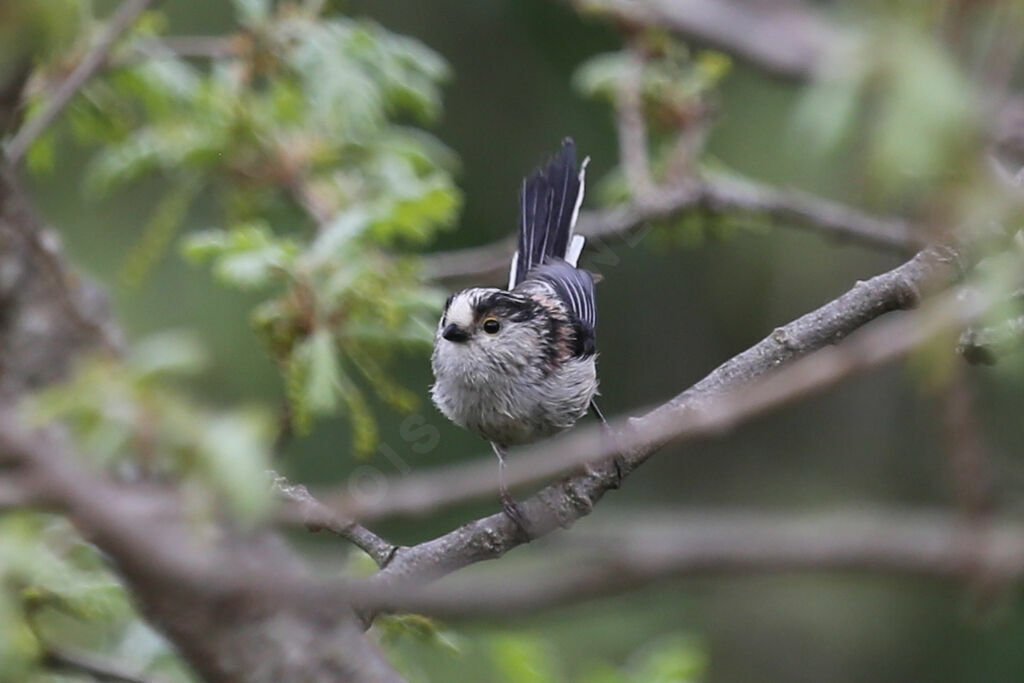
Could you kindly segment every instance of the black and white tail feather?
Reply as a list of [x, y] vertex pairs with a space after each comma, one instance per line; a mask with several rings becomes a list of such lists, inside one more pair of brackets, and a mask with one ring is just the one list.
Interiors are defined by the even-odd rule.
[[565, 138], [559, 153], [544, 166], [537, 169], [523, 181], [520, 192], [520, 209], [518, 231], [518, 248], [512, 259], [508, 286], [510, 290], [523, 281], [532, 269], [543, 264], [548, 257], [557, 257], [576, 267], [585, 242], [584, 236], [572, 234], [584, 199], [586, 169], [590, 157], [585, 158], [577, 172], [574, 140]]
[[521, 187], [517, 250], [512, 259], [509, 277], [509, 289], [514, 291], [529, 280], [540, 281], [550, 285], [576, 319], [581, 353], [587, 355], [595, 353], [596, 307], [593, 276], [586, 271], [578, 269], [578, 261], [585, 244], [585, 236], [573, 234], [585, 193], [585, 175], [589, 157], [584, 158], [577, 171], [574, 140], [565, 137], [559, 153], [544, 166], [538, 168], [524, 180]]

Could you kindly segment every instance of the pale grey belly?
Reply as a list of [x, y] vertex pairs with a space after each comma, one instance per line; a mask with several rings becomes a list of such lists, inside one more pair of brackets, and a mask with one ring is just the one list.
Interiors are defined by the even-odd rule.
[[504, 445], [516, 445], [532, 442], [568, 429], [585, 414], [597, 388], [594, 358], [571, 361], [546, 377], [527, 381], [507, 378], [486, 382], [465, 383], [454, 377], [440, 375], [431, 391], [434, 402], [445, 416], [455, 423], [488, 440]]

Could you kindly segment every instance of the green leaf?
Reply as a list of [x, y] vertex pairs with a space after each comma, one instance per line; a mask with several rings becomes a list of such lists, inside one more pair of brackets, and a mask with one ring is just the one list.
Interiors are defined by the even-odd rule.
[[243, 289], [253, 289], [265, 286], [285, 273], [294, 261], [299, 248], [291, 239], [275, 237], [267, 225], [261, 222], [237, 226], [229, 231], [212, 230], [197, 233], [185, 239], [182, 249], [183, 254], [191, 263], [200, 263], [206, 260], [214, 260], [213, 272], [224, 284]]
[[630, 77], [634, 72], [636, 64], [627, 52], [618, 52], [601, 54], [591, 58], [578, 67], [573, 77], [573, 86], [586, 96], [611, 100], [615, 98], [620, 84], [624, 78]]
[[22, 613], [7, 591], [0, 589], [0, 633], [4, 634], [0, 641], [0, 680], [16, 681], [24, 679], [41, 653], [40, 646]]
[[883, 186], [892, 181], [903, 187], [907, 179], [936, 178], [960, 167], [956, 160], [971, 143], [977, 132], [969, 93], [971, 89], [947, 54], [932, 39], [909, 34], [900, 38], [900, 51], [893, 61], [889, 92], [881, 107], [876, 125], [877, 134], [871, 160]]
[[25, 160], [30, 171], [38, 176], [50, 173], [54, 170], [56, 155], [56, 143], [57, 137], [54, 129], [49, 129], [39, 136], [27, 150]]
[[510, 683], [554, 683], [563, 679], [558, 673], [555, 660], [551, 652], [539, 638], [521, 634], [504, 634], [491, 638], [489, 645], [490, 656], [500, 680]]
[[305, 392], [307, 404], [314, 413], [326, 415], [333, 414], [337, 410], [339, 393], [341, 389], [341, 373], [333, 338], [328, 330], [320, 328], [295, 351], [304, 356], [308, 367]]
[[249, 411], [224, 414], [214, 417], [202, 428], [198, 444], [203, 467], [215, 487], [225, 495], [231, 508], [242, 521], [252, 522], [263, 516], [270, 507], [271, 500], [266, 474], [270, 460], [270, 450], [271, 420], [262, 412]]
[[708, 664], [708, 658], [705, 649], [699, 641], [688, 635], [674, 634], [660, 638], [631, 657], [630, 680], [647, 683], [698, 683], [705, 675]]
[[207, 363], [207, 357], [202, 345], [197, 336], [189, 331], [170, 331], [152, 335], [133, 344], [128, 354], [127, 362], [138, 377], [143, 380], [153, 377], [175, 374], [195, 374], [203, 370]]
[[395, 615], [381, 615], [374, 621], [374, 628], [385, 642], [392, 643], [402, 638], [409, 638], [422, 643], [440, 648], [457, 655], [462, 654], [462, 649], [455, 634], [445, 630], [434, 620], [424, 616], [413, 614], [399, 614]]
[[143, 227], [141, 237], [130, 247], [121, 264], [119, 278], [126, 287], [130, 289], [139, 287], [147, 275], [164, 255], [183, 222], [198, 192], [200, 185], [194, 178], [172, 184], [170, 191], [157, 205], [148, 223]]
[[260, 23], [266, 20], [269, 16], [272, 4], [270, 0], [232, 0], [240, 22], [252, 24]]

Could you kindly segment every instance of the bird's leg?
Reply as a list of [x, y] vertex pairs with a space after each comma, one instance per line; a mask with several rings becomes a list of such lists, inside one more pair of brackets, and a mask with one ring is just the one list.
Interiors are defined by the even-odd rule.
[[527, 541], [532, 539], [520, 506], [510, 493], [506, 485], [504, 474], [506, 465], [505, 456], [505, 448], [495, 442], [490, 443], [499, 463], [499, 481], [500, 499], [504, 512], [516, 526]]
[[603, 414], [596, 402], [592, 399], [589, 404], [590, 410], [600, 422], [603, 430], [607, 438], [612, 441], [615, 447], [616, 453], [612, 458], [616, 474], [615, 482], [613, 488], [617, 489], [620, 488], [626, 466], [621, 453], [617, 445], [615, 436]]

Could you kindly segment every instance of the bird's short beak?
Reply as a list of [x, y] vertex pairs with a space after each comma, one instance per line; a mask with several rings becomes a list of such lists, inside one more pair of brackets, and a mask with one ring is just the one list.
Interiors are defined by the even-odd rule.
[[468, 333], [453, 323], [451, 323], [446, 326], [442, 332], [442, 337], [450, 342], [462, 343], [468, 340], [470, 336]]

